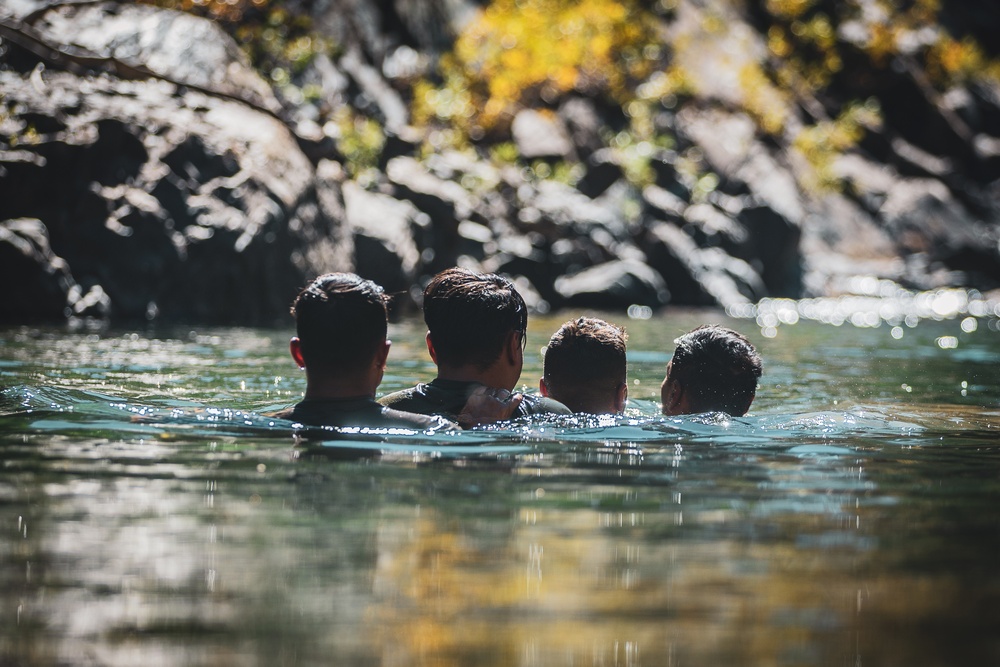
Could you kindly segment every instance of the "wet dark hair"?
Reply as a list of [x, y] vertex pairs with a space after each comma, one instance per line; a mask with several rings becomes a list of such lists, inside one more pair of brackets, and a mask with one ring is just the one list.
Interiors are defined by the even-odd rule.
[[483, 370], [498, 359], [502, 353], [505, 340], [510, 332], [520, 332], [523, 340], [527, 327], [527, 310], [524, 300], [509, 280], [494, 274], [481, 274], [457, 267], [443, 271], [432, 278], [423, 292], [423, 312], [439, 364], [458, 366], [473, 364]]
[[685, 387], [693, 412], [721, 411], [734, 416], [744, 416], [752, 403], [762, 371], [762, 361], [754, 346], [741, 334], [733, 330], [716, 325], [706, 325], [689, 332], [675, 341], [677, 345], [671, 362], [671, 378]]
[[588, 406], [605, 403], [626, 379], [627, 364], [626, 355], [627, 334], [624, 329], [601, 319], [582, 317], [565, 323], [552, 336], [546, 348], [543, 361], [543, 375], [550, 397], [561, 402], [575, 412], [591, 411]]
[[353, 371], [362, 368], [372, 360], [380, 344], [386, 339], [388, 298], [380, 285], [352, 273], [329, 273], [318, 277], [300, 292], [290, 308], [295, 320], [303, 358], [307, 367], [323, 370]]

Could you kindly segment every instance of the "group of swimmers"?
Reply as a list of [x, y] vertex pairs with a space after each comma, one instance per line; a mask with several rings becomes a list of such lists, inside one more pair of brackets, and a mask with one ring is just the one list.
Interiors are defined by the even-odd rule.
[[[306, 390], [302, 402], [272, 415], [310, 426], [355, 427], [396, 427], [434, 431], [464, 428], [526, 416], [546, 414], [621, 414], [627, 402], [626, 330], [601, 319], [586, 317], [568, 321], [552, 336], [545, 350], [538, 394], [513, 392], [522, 372], [528, 317], [525, 301], [508, 279], [494, 274], [482, 274], [456, 267], [435, 275], [422, 292], [427, 349], [438, 370], [435, 380], [376, 398], [392, 343], [387, 338], [388, 297], [380, 286], [351, 273], [322, 274], [300, 292], [290, 308], [296, 322], [296, 336], [290, 340], [291, 356], [306, 373]], [[661, 387], [662, 413], [668, 415], [722, 412], [741, 417], [749, 410], [763, 369], [759, 355], [747, 338], [730, 329], [714, 325], [699, 327], [678, 339]]]

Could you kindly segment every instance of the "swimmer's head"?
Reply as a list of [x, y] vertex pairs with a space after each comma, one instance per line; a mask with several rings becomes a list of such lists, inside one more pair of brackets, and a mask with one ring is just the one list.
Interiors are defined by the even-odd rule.
[[622, 413], [627, 397], [626, 370], [626, 347], [627, 335], [624, 329], [601, 319], [582, 317], [565, 323], [552, 336], [545, 350], [543, 362], [543, 377], [540, 383], [541, 393], [564, 404], [574, 412], [598, 414]]
[[387, 330], [387, 308], [388, 298], [378, 284], [351, 273], [330, 273], [318, 277], [300, 292], [291, 306], [291, 312], [296, 321], [296, 330], [304, 366], [317, 371], [353, 371], [366, 367], [385, 345]]
[[733, 330], [715, 324], [697, 328], [676, 340], [676, 347], [661, 387], [662, 410], [665, 415], [690, 414], [719, 411], [734, 416], [742, 416], [748, 411], [753, 401], [762, 369], [761, 359], [755, 348], [744, 336]]
[[423, 294], [423, 313], [438, 365], [458, 366], [473, 366], [483, 371], [501, 357], [510, 336], [514, 335], [523, 349], [527, 326], [527, 308], [522, 297], [508, 279], [494, 274], [482, 274], [456, 267], [435, 275], [426, 287]]

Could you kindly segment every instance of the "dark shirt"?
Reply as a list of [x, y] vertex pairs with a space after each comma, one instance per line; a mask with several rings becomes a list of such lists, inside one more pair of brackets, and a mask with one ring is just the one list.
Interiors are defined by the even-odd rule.
[[[429, 383], [421, 383], [412, 388], [399, 391], [381, 397], [378, 402], [383, 405], [396, 409], [428, 415], [439, 415], [455, 421], [466, 403], [470, 394], [482, 384], [476, 382], [452, 380], [437, 378]], [[571, 414], [570, 410], [560, 402], [544, 397], [526, 394], [512, 418], [544, 414]]]
[[369, 396], [338, 399], [305, 399], [294, 406], [270, 414], [269, 416], [313, 426], [391, 428], [402, 428], [426, 431], [456, 430], [457, 425], [439, 417], [403, 411], [383, 406]]

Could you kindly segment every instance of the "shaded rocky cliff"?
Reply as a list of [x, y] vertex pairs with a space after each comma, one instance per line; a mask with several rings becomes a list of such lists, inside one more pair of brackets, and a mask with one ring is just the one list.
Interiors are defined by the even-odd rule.
[[[315, 54], [289, 81], [262, 78], [229, 35], [208, 19], [152, 6], [110, 2], [52, 3], [11, 0], [0, 5], [0, 273], [14, 294], [0, 308], [0, 320], [15, 322], [85, 316], [194, 322], [264, 324], [281, 321], [298, 287], [319, 272], [352, 269], [402, 295], [416, 294], [429, 275], [454, 263], [512, 276], [534, 308], [711, 305], [736, 307], [766, 298], [835, 295], [850, 291], [853, 276], [873, 276], [913, 291], [953, 285], [987, 291], [1000, 286], [1000, 85], [990, 77], [968, 77], [942, 91], [904, 50], [873, 67], [864, 20], [837, 26], [839, 69], [819, 92], [779, 89], [776, 75], [748, 88], [746, 72], [774, 71], [776, 18], [751, 4], [675, 2], [656, 15], [665, 51], [654, 56], [690, 80], [684, 87], [645, 93], [645, 135], [636, 130], [639, 112], [580, 87], [513, 110], [496, 128], [473, 127], [460, 142], [439, 118], [416, 122], [414, 88], [480, 10], [477, 4], [461, 2], [310, 3], [312, 26], [338, 46]], [[834, 147], [805, 141], [849, 126], [857, 139]], [[648, 90], [663, 83], [660, 64], [643, 78]], [[847, 116], [849, 100], [865, 101]]]

